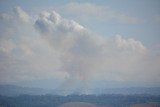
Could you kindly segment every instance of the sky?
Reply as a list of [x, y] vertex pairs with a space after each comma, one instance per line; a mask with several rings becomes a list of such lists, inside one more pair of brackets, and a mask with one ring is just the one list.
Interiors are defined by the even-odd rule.
[[74, 89], [79, 89], [85, 92], [86, 89], [92, 88], [123, 87], [135, 87], [139, 86], [144, 87], [148, 87], [152, 86], [155, 87], [160, 86], [160, 29], [160, 0], [117, 0], [71, 0], [22, 0], [24, 1], [16, 0], [1, 0], [0, 3], [0, 76], [0, 84], [13, 84], [32, 87], [53, 88], [69, 90]]

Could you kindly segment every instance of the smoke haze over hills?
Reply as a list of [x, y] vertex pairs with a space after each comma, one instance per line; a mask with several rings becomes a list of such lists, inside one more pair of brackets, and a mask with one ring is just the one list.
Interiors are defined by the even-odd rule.
[[[130, 26], [138, 26], [140, 25], [144, 27], [147, 22], [139, 16], [135, 17], [131, 14], [125, 14], [125, 12], [119, 12], [109, 7], [92, 3], [79, 3], [73, 2], [69, 3], [64, 3], [48, 8], [35, 7], [35, 10], [31, 7], [34, 11], [30, 11], [25, 5], [15, 5], [11, 8], [5, 9], [8, 7], [1, 6], [2, 10], [0, 14], [0, 56], [0, 84], [16, 84], [24, 86], [36, 87], [36, 81], [42, 81], [43, 85], [37, 85], [40, 87], [45, 87], [47, 83], [49, 88], [49, 86], [60, 90], [63, 89], [65, 94], [69, 93], [69, 90], [80, 91], [79, 93], [86, 93], [91, 88], [96, 88], [101, 87], [105, 88], [110, 87], [124, 87], [122, 86], [117, 86], [118, 83], [122, 84], [125, 83], [125, 86], [141, 86], [156, 87], [160, 86], [160, 77], [159, 79], [160, 71], [160, 65], [159, 67], [160, 60], [159, 45], [157, 42], [151, 46], [148, 41], [150, 36], [146, 35], [146, 39], [140, 39], [132, 35], [142, 34], [139, 30], [130, 35], [124, 35], [115, 28], [113, 29], [115, 36], [102, 35], [98, 33], [99, 28], [95, 31], [91, 29], [87, 23], [85, 25], [86, 19], [88, 23], [91, 21], [93, 27], [99, 26], [95, 22], [99, 23], [104, 22], [106, 30], [112, 28], [110, 22], [114, 22], [121, 26], [126, 26], [126, 29]], [[9, 5], [9, 3], [3, 1], [2, 4]], [[96, 16], [97, 13], [100, 18], [91, 18]], [[157, 40], [159, 39], [152, 39], [152, 42]], [[123, 29], [123, 33], [128, 31]], [[73, 17], [75, 16], [79, 16], [79, 18]], [[52, 82], [44, 82], [48, 80]], [[70, 12], [70, 17], [67, 16]], [[157, 38], [159, 37], [153, 36], [153, 37]], [[104, 82], [97, 82], [102, 81]]]

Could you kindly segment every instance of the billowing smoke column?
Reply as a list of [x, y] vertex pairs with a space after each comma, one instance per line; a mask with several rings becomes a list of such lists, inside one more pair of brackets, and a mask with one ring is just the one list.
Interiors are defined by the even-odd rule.
[[[68, 20], [63, 18], [57, 13], [53, 11], [53, 12], [50, 13], [46, 12], [41, 13], [35, 23], [35, 27], [39, 30], [42, 36], [59, 55], [59, 58], [62, 64], [61, 68], [60, 68], [62, 72], [67, 72], [68, 76], [66, 79], [66, 83], [65, 81], [63, 85], [62, 83], [62, 88], [66, 90], [70, 90], [79, 89], [81, 93], [87, 93], [86, 91], [88, 84], [88, 82], [92, 76], [96, 72], [106, 72], [115, 71], [118, 69], [122, 70], [119, 72], [127, 71], [128, 69], [132, 69], [131, 66], [127, 66], [126, 61], [123, 63], [122, 61], [128, 58], [127, 56], [129, 55], [129, 61], [130, 59], [132, 64], [136, 58], [132, 57], [134, 52], [135, 53], [142, 53], [145, 51], [145, 47], [140, 42], [133, 39], [126, 40], [119, 36], [116, 37], [116, 40], [108, 41], [103, 37], [98, 36], [88, 31], [82, 26], [72, 20]], [[124, 51], [121, 51], [117, 48], [120, 48]], [[132, 50], [132, 51], [128, 51], [128, 50]], [[122, 60], [120, 61], [116, 61], [118, 60]], [[114, 67], [116, 64], [116, 68]], [[115, 78], [118, 78], [118, 74], [117, 77]], [[127, 54], [130, 53], [131, 52], [131, 54]]]
[[103, 41], [102, 43], [101, 39], [93, 35], [85, 29], [85, 28], [74, 21], [70, 20], [63, 19], [60, 15], [53, 11], [52, 13], [45, 12], [41, 14], [35, 24], [35, 27], [41, 32], [43, 36], [51, 45], [55, 50], [59, 52], [60, 56], [60, 61], [61, 59], [62, 65], [61, 70], [67, 72], [68, 76], [67, 80], [63, 85], [67, 87], [72, 87], [74, 84], [74, 86], [78, 83], [81, 88], [82, 91], [87, 85], [87, 83], [90, 77], [91, 72], [93, 72], [97, 69], [96, 67], [99, 62], [96, 60], [101, 58], [96, 58], [101, 56]]
[[[159, 81], [159, 73], [160, 69], [158, 64], [160, 63], [159, 57], [159, 53], [152, 50], [148, 50], [141, 42], [133, 39], [134, 38], [124, 39], [122, 36], [118, 35], [114, 38], [107, 38], [103, 36], [94, 34], [89, 31], [85, 28], [79, 24], [72, 20], [68, 20], [61, 17], [58, 13], [54, 12], [42, 12], [35, 21], [33, 17], [28, 14], [19, 7], [16, 7], [12, 13], [13, 14], [0, 14], [1, 29], [0, 44], [0, 59], [2, 60], [0, 63], [1, 72], [0, 73], [0, 82], [4, 82], [8, 81], [9, 83], [15, 81], [34, 80], [50, 78], [55, 78], [63, 80], [63, 78], [66, 78], [64, 83], [57, 89], [61, 90], [65, 90], [65, 94], [69, 94], [69, 92], [88, 93], [87, 91], [88, 86], [90, 89], [90, 81], [98, 80], [123, 81]], [[34, 28], [39, 31], [37, 33]]]

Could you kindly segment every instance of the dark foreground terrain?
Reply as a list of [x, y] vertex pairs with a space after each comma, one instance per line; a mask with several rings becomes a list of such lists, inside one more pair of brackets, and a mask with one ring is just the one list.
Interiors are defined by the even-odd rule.
[[66, 96], [52, 95], [24, 95], [8, 97], [6, 96], [0, 96], [0, 107], [160, 107], [160, 95], [119, 95], [110, 94], [106, 95], [70, 95]]

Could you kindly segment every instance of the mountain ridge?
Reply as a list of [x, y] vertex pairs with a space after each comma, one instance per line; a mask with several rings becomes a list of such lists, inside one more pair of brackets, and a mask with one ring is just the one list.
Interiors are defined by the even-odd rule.
[[[16, 96], [25, 94], [32, 95], [43, 95], [47, 94], [58, 95], [63, 95], [62, 93], [66, 90], [58, 89], [60, 90], [56, 89], [50, 89], [40, 88], [24, 87], [15, 85], [11, 85], [7, 84], [8, 85], [0, 85], [0, 95], [7, 96]], [[108, 88], [102, 89], [98, 88], [92, 89], [88, 89], [88, 93], [85, 94], [93, 94], [97, 95], [104, 94], [119, 94], [126, 95], [141, 94], [158, 95], [160, 95], [160, 87], [130, 87], [126, 88]], [[77, 91], [73, 90], [69, 90], [70, 92], [68, 93], [73, 94], [83, 94], [79, 92], [80, 90]]]

